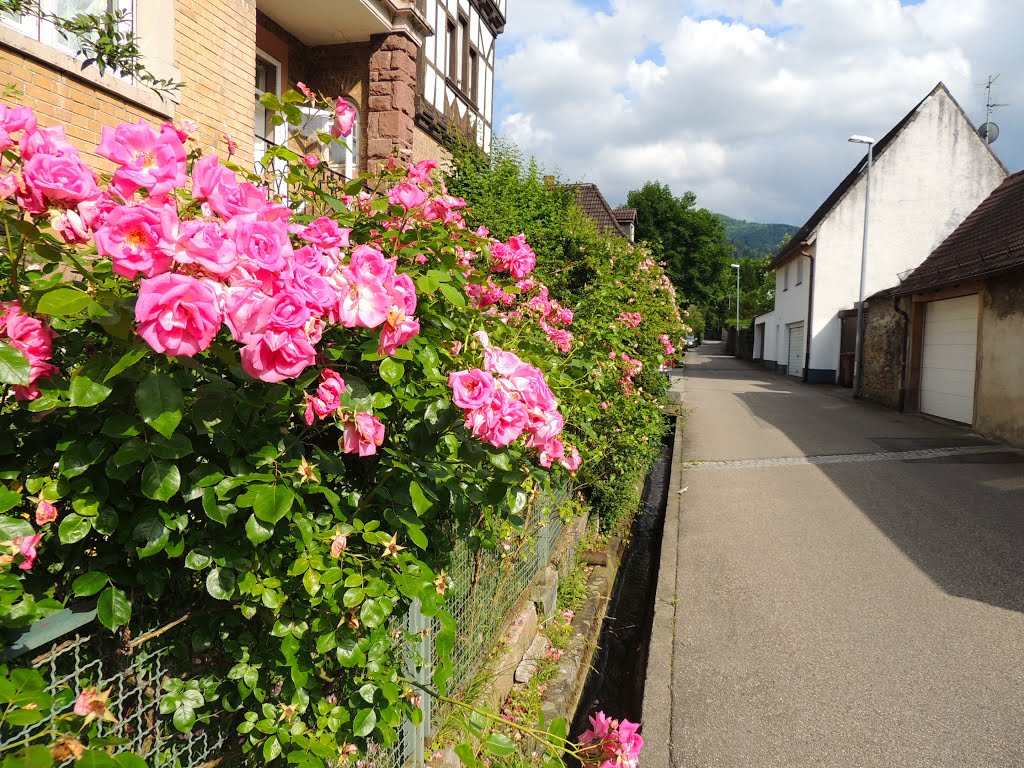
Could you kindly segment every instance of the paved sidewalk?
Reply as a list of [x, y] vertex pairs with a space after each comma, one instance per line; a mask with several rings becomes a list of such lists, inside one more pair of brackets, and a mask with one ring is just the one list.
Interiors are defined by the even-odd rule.
[[688, 358], [685, 382], [685, 429], [677, 441], [645, 695], [643, 768], [894, 767], [1024, 767], [1024, 453], [982, 440], [962, 429], [851, 400], [843, 390], [810, 386], [716, 354], [718, 346], [709, 344]]

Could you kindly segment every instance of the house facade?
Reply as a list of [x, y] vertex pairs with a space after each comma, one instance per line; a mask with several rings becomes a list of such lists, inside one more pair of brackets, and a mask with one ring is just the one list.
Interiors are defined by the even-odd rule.
[[[448, 125], [471, 134], [484, 149], [489, 147], [492, 123], [495, 40], [504, 27], [506, 0], [167, 0], [112, 0], [111, 6], [128, 10], [130, 26], [139, 38], [143, 62], [153, 75], [186, 83], [182, 91], [163, 99], [138, 83], [81, 66], [74, 49], [47, 24], [33, 17], [0, 17], [0, 78], [21, 91], [20, 103], [34, 108], [44, 124], [62, 123], [83, 151], [97, 146], [102, 128], [143, 118], [152, 122], [189, 119], [199, 125], [196, 137], [201, 144], [224, 152], [226, 133], [234, 139], [240, 164], [258, 162], [268, 144], [301, 144], [329, 123], [330, 115], [310, 112], [304, 135], [286, 126], [274, 126], [258, 100], [263, 93], [279, 94], [301, 81], [324, 95], [345, 97], [359, 113], [348, 151], [335, 148], [325, 159], [337, 173], [346, 177], [373, 170], [397, 148], [417, 159], [445, 157], [439, 141]], [[83, 4], [44, 2], [44, 9], [72, 14]], [[97, 167], [105, 168], [105, 160], [92, 156]]]
[[[865, 295], [870, 295], [899, 284], [900, 276], [915, 268], [1005, 177], [1008, 173], [941, 82], [874, 146]], [[842, 314], [857, 306], [865, 209], [866, 155], [775, 257], [770, 266], [776, 274], [775, 310], [755, 319], [754, 351], [769, 367], [812, 383], [836, 383], [844, 372], [852, 375], [853, 348], [842, 344]]]
[[[892, 394], [886, 369], [898, 369], [903, 408], [971, 425], [977, 432], [1024, 446], [1024, 356], [1020, 340], [1024, 330], [1024, 171], [1007, 177], [886, 299], [868, 307], [877, 320], [865, 336], [866, 347], [875, 351], [876, 364], [866, 355], [865, 379], [884, 402]], [[889, 335], [884, 332], [887, 317], [900, 316]], [[887, 344], [888, 337], [902, 338], [903, 343]]]

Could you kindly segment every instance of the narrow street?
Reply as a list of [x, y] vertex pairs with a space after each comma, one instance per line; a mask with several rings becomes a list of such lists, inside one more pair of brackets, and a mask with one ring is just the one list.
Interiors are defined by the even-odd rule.
[[720, 344], [710, 343], [687, 355], [682, 452], [668, 507], [644, 715], [645, 768], [757, 768], [773, 766], [899, 767], [1024, 767], [1024, 453], [981, 440], [966, 430], [851, 400], [843, 389], [805, 385], [722, 355]]

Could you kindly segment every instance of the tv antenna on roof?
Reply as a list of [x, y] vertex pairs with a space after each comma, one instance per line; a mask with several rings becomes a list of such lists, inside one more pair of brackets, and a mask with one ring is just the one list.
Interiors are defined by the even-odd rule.
[[1006, 103], [992, 103], [992, 86], [1000, 75], [998, 75], [988, 77], [985, 87], [986, 95], [986, 121], [978, 130], [980, 136], [985, 140], [987, 145], [990, 145], [998, 138], [999, 132], [998, 126], [991, 121], [992, 109], [1009, 105]]

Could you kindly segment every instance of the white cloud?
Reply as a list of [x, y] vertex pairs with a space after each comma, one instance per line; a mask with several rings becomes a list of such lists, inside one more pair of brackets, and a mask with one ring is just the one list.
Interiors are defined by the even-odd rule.
[[897, 0], [606, 0], [594, 11], [595, 0], [513, 0], [498, 53], [498, 131], [568, 179], [596, 181], [613, 204], [623, 202], [627, 191], [657, 177], [679, 194], [692, 188], [703, 206], [748, 219], [802, 223], [860, 157], [844, 140], [851, 133], [883, 134], [942, 79], [976, 124], [984, 120], [982, 85], [987, 74], [1004, 73], [998, 84], [997, 101], [1012, 103], [994, 114], [1003, 131], [996, 149], [1012, 171], [1024, 166], [1024, 130], [1014, 125], [1024, 113], [1024, 48], [1016, 40], [1024, 18], [1024, 5], [1016, 0], [929, 0], [905, 7]]

